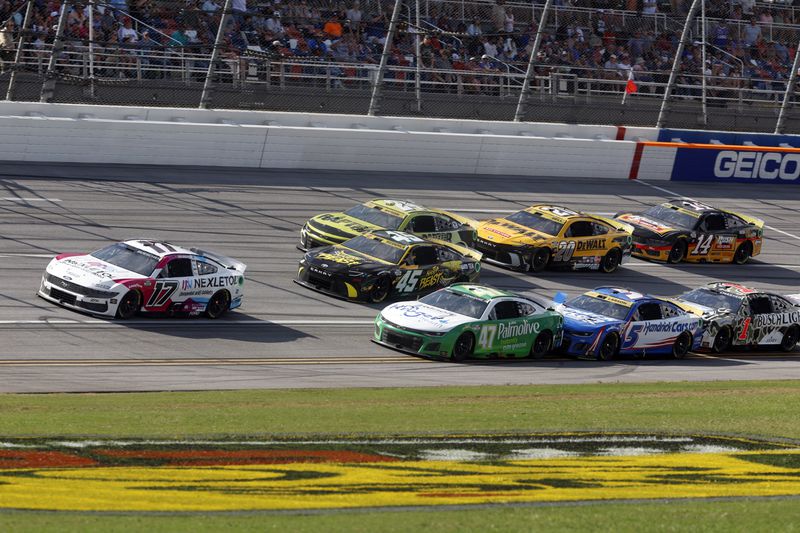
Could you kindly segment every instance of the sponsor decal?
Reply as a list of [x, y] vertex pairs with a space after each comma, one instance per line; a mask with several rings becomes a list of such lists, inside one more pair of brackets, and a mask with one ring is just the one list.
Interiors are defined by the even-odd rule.
[[537, 322], [522, 322], [524, 323], [512, 324], [508, 324], [498, 323], [498, 331], [497, 335], [499, 339], [506, 339], [521, 336], [525, 336], [540, 332], [540, 324]]
[[431, 322], [442, 323], [446, 323], [453, 315], [449, 313], [438, 314], [442, 312], [430, 306], [422, 307], [421, 305], [409, 304], [396, 304], [392, 308], [403, 312], [403, 316], [409, 318], [421, 318]]
[[601, 249], [605, 248], [605, 239], [600, 238], [598, 239], [592, 239], [584, 241], [577, 241], [577, 251], [585, 251]]
[[790, 312], [781, 313], [761, 314], [755, 315], [752, 321], [752, 326], [756, 328], [769, 327], [778, 327], [796, 324], [800, 322], [800, 311], [794, 311]]
[[673, 228], [662, 224], [654, 220], [639, 215], [627, 214], [619, 217], [620, 219], [635, 225], [637, 225], [654, 232], [658, 234], [664, 234], [673, 230]]
[[[491, 226], [489, 226], [484, 228], [485, 230], [489, 232], [494, 233], [504, 238], [509, 238], [512, 236], [511, 235]], [[493, 239], [493, 237], [491, 236], [487, 236], [488, 238]]]
[[334, 223], [335, 224], [349, 229], [357, 233], [363, 233], [368, 231], [374, 227], [372, 226], [368, 226], [355, 221], [349, 217], [344, 215], [326, 214], [315, 217], [318, 220]]
[[732, 250], [736, 242], [735, 236], [727, 235], [718, 235], [716, 241], [715, 248], [719, 250]]
[[437, 266], [433, 268], [423, 277], [419, 278], [417, 286], [418, 290], [422, 290], [428, 288], [438, 285], [441, 281], [444, 275], [444, 271]]
[[667, 322], [663, 321], [649, 322], [645, 322], [642, 324], [641, 333], [646, 335], [652, 333], [680, 333], [684, 331], [690, 331], [697, 326], [697, 321], [693, 320], [692, 321], [682, 322]]
[[189, 290], [201, 288], [222, 288], [234, 285], [236, 285], [238, 276], [221, 276], [217, 277], [211, 277], [197, 278], [181, 280], [181, 290]]
[[114, 277], [107, 271], [109, 268], [108, 264], [96, 261], [81, 262], [71, 259], [64, 259], [62, 262], [78, 269], [84, 271], [101, 278], [111, 279]]
[[677, 148], [671, 177], [673, 180], [692, 181], [738, 181], [743, 182], [762, 181], [776, 183], [800, 183], [800, 153], [699, 149]]
[[342, 264], [350, 266], [362, 264], [364, 262], [363, 259], [357, 256], [351, 255], [341, 250], [336, 250], [332, 253], [322, 252], [316, 255], [316, 259], [324, 261], [330, 261], [338, 264]]

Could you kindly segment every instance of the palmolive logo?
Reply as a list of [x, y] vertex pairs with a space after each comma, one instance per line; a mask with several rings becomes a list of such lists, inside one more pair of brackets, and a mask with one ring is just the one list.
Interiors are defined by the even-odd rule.
[[760, 152], [748, 151], [740, 152], [727, 150], [719, 152], [716, 158], [714, 168], [714, 176], [720, 178], [736, 178], [796, 180], [800, 175], [800, 153]]

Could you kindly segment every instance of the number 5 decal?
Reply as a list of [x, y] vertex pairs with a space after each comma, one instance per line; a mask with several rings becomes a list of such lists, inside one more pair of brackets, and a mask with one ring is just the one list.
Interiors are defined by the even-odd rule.
[[705, 235], [700, 235], [698, 239], [697, 243], [695, 247], [690, 254], [694, 255], [706, 255], [709, 251], [714, 239], [714, 235], [710, 234]]
[[158, 307], [164, 305], [178, 288], [178, 282], [166, 282], [160, 281], [155, 284], [154, 289], [146, 305], [148, 307]]
[[412, 292], [415, 288], [417, 284], [419, 276], [421, 275], [423, 271], [419, 269], [413, 270], [406, 271], [404, 275], [399, 280], [396, 287], [399, 292], [404, 293], [402, 292], [408, 293]]
[[570, 260], [575, 250], [576, 246], [576, 241], [562, 241], [558, 243], [558, 244], [555, 252], [553, 256], [553, 261], [558, 262], [565, 262]]

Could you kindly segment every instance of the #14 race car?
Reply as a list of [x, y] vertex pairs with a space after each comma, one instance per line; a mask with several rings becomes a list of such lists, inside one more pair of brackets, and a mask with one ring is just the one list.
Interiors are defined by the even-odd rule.
[[702, 318], [706, 324], [705, 332], [702, 339], [701, 347], [717, 353], [724, 352], [731, 346], [778, 346], [784, 351], [792, 351], [800, 339], [800, 295], [780, 295], [755, 289], [738, 284], [725, 282], [713, 282], [677, 296], [672, 299], [676, 304]]
[[763, 221], [756, 218], [712, 207], [696, 201], [683, 199], [674, 199], [638, 213], [617, 213], [616, 219], [632, 225], [634, 248], [632, 254], [637, 257], [671, 263], [688, 262], [731, 262], [744, 265], [751, 257], [760, 254], [763, 238]]
[[535, 205], [503, 218], [493, 219], [481, 222], [478, 226], [475, 247], [484, 254], [484, 261], [516, 270], [539, 272], [549, 266], [596, 270], [609, 273], [615, 271], [631, 253], [631, 235], [633, 228], [627, 224], [595, 215], [581, 213], [562, 207], [547, 205]]
[[701, 319], [667, 300], [616, 287], [600, 287], [567, 301], [565, 293], [557, 293], [555, 310], [564, 315], [564, 338], [561, 348], [565, 353], [583, 358], [591, 358], [599, 360], [611, 360], [619, 354], [642, 355], [668, 354], [677, 359], [683, 358], [691, 350], [699, 346], [703, 331]]
[[377, 303], [393, 297], [410, 298], [418, 294], [433, 291], [456, 282], [473, 282], [479, 279], [481, 254], [468, 248], [449, 243], [426, 240], [411, 234], [395, 231], [376, 231], [348, 240], [342, 244], [314, 249], [306, 253], [300, 262], [296, 282], [311, 289], [342, 298]]
[[420, 237], [439, 240], [472, 247], [475, 235], [475, 221], [447, 211], [427, 208], [407, 201], [386, 199], [376, 199], [355, 206], [344, 212], [320, 214], [308, 220], [301, 230], [300, 242], [298, 248], [304, 251], [317, 247], [341, 243], [356, 236], [382, 229], [411, 233]]
[[457, 284], [428, 295], [417, 301], [396, 303], [388, 306], [376, 317], [373, 341], [380, 344], [409, 353], [446, 358], [459, 361], [472, 357], [530, 357], [539, 358], [561, 343], [562, 331], [562, 316], [534, 300], [509, 292], [472, 284]]
[[127, 319], [139, 312], [197, 315], [204, 312], [211, 319], [242, 305], [245, 264], [214, 253], [193, 248], [185, 249], [166, 242], [146, 239], [136, 239], [112, 244], [89, 254], [61, 254], [52, 259], [43, 275], [38, 293], [40, 297], [68, 308], [99, 316]]

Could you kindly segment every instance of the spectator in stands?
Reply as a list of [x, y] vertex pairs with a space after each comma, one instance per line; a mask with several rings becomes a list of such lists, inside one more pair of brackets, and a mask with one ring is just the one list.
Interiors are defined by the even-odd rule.
[[347, 19], [350, 23], [351, 27], [355, 28], [361, 24], [363, 16], [363, 13], [360, 8], [360, 4], [358, 0], [355, 0], [352, 5], [351, 8], [346, 11], [346, 15]]
[[744, 29], [744, 42], [747, 46], [751, 46], [757, 43], [761, 38], [762, 33], [761, 28], [756, 22], [756, 18], [751, 16], [750, 22]]
[[132, 25], [132, 21], [128, 16], [123, 20], [123, 24], [118, 30], [118, 42], [124, 42], [133, 44], [139, 41], [139, 36], [135, 29], [133, 29]]
[[265, 26], [266, 30], [272, 34], [271, 38], [283, 36], [284, 32], [284, 28], [281, 21], [281, 11], [273, 11], [271, 17], [265, 21]]
[[494, 32], [502, 32], [504, 31], [507, 13], [504, 4], [504, 0], [496, 0], [496, 1], [492, 8], [491, 19], [492, 24], [492, 28]]
[[331, 39], [337, 39], [342, 37], [343, 32], [343, 28], [339, 20], [338, 15], [334, 13], [330, 18], [325, 24], [323, 28], [324, 33]]
[[646, 15], [653, 15], [657, 14], [658, 10], [658, 5], [657, 0], [642, 0], [642, 13]]
[[214, 0], [205, 0], [202, 6], [202, 10], [206, 13], [211, 14], [215, 13], [221, 9], [220, 5], [214, 2]]
[[466, 32], [469, 36], [473, 37], [477, 37], [481, 36], [483, 32], [482, 32], [480, 20], [476, 17], [471, 24], [467, 28]]
[[13, 60], [15, 48], [15, 24], [13, 18], [10, 18], [0, 29], [0, 71], [5, 71], [5, 63]]

